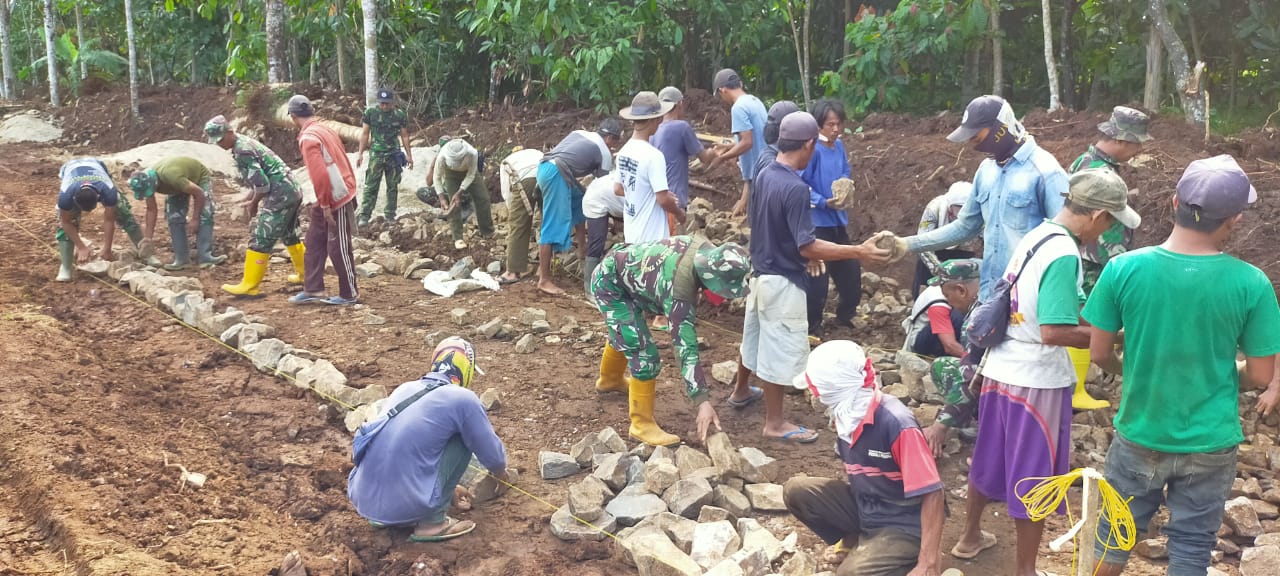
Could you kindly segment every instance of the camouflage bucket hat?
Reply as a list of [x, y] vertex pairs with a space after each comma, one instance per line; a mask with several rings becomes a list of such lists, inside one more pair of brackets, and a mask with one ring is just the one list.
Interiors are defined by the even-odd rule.
[[1111, 117], [1106, 121], [1098, 125], [1098, 130], [1108, 137], [1116, 140], [1137, 143], [1144, 143], [1152, 139], [1148, 131], [1150, 119], [1145, 113], [1129, 107], [1117, 106], [1113, 110]]
[[955, 259], [942, 262], [936, 275], [927, 282], [931, 286], [938, 286], [946, 283], [979, 280], [980, 276], [981, 259], [975, 258], [968, 259]]
[[747, 281], [751, 273], [751, 268], [748, 251], [736, 243], [726, 243], [718, 247], [709, 247], [698, 251], [694, 263], [695, 272], [701, 284], [715, 294], [730, 299], [744, 297], [747, 292]]
[[218, 143], [226, 133], [228, 125], [227, 119], [222, 115], [218, 115], [208, 121], [204, 127], [204, 131], [208, 139], [209, 143], [214, 144]]
[[156, 172], [152, 169], [143, 169], [135, 172], [131, 177], [129, 181], [129, 186], [134, 192], [135, 198], [140, 199], [144, 199], [154, 195], [157, 183], [157, 177]]

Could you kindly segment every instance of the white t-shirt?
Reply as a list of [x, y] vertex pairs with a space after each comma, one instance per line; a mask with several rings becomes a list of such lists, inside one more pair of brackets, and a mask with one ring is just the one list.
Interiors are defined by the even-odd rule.
[[[983, 375], [1006, 384], [1039, 389], [1055, 389], [1074, 386], [1077, 379], [1074, 368], [1065, 347], [1044, 344], [1041, 338], [1041, 327], [1037, 313], [1039, 292], [1042, 278], [1049, 265], [1060, 258], [1069, 257], [1079, 260], [1079, 247], [1061, 226], [1047, 221], [1026, 234], [1015, 250], [1002, 278], [1011, 280], [1023, 265], [1027, 252], [1048, 234], [1060, 234], [1042, 245], [1028, 262], [1010, 294], [1010, 320], [1005, 339], [989, 351]], [[1076, 292], [1082, 293], [1082, 268], [1077, 266]]]
[[587, 187], [583, 201], [583, 211], [586, 218], [598, 218], [607, 216], [622, 219], [624, 211], [624, 198], [615, 194], [616, 173], [611, 173], [603, 177], [593, 180]]
[[631, 243], [658, 241], [669, 237], [670, 230], [666, 212], [656, 203], [657, 192], [668, 191], [665, 157], [660, 150], [645, 141], [630, 139], [617, 154], [617, 176], [624, 190], [624, 242]]
[[499, 169], [501, 192], [504, 201], [510, 201], [512, 182], [522, 180], [536, 176], [537, 169], [543, 158], [543, 154], [540, 150], [532, 148], [526, 148], [511, 154], [504, 158]]
[[927, 286], [920, 294], [914, 303], [910, 315], [902, 322], [906, 337], [903, 348], [910, 350], [920, 332], [932, 330], [928, 313], [928, 309], [936, 305], [951, 309], [940, 286]]

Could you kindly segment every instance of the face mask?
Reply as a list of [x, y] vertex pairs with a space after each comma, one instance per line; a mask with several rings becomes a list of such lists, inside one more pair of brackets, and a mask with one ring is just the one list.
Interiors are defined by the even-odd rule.
[[824, 142], [828, 142], [829, 140], [828, 138], [825, 134], [819, 133], [818, 137], [819, 141]]
[[1006, 160], [1013, 155], [1021, 144], [1009, 131], [1005, 125], [1001, 124], [990, 129], [986, 138], [974, 148], [978, 151], [987, 154], [1000, 161]]
[[714, 306], [718, 306], [724, 303], [726, 300], [725, 298], [715, 293], [708, 289], [703, 289], [704, 296], [708, 302]]

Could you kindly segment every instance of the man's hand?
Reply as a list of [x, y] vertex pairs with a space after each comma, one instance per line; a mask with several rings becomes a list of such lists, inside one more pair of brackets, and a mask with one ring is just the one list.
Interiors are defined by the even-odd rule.
[[192, 235], [197, 234], [199, 227], [200, 223], [200, 219], [197, 215], [197, 217], [192, 219], [188, 221], [187, 226], [187, 234]]
[[892, 263], [897, 262], [910, 253], [910, 251], [906, 240], [897, 236], [893, 233], [888, 231], [882, 231], [873, 236], [868, 242], [872, 242], [879, 248], [889, 251], [888, 263]]
[[93, 252], [91, 247], [87, 244], [82, 243], [82, 244], [76, 246], [75, 251], [76, 260], [78, 264], [84, 264], [90, 262], [93, 258]]
[[356, 168], [360, 168], [362, 165], [364, 155], [362, 151], [357, 154], [356, 163]]
[[1276, 407], [1280, 402], [1280, 382], [1273, 381], [1263, 393], [1259, 397], [1256, 405], [1256, 409], [1259, 414], [1263, 416], [1269, 415]]
[[876, 264], [893, 262], [891, 251], [878, 245], [880, 234], [877, 234], [863, 243], [860, 247], [862, 254], [858, 259], [863, 262]]
[[746, 206], [746, 199], [739, 199], [735, 204], [732, 209], [731, 216], [736, 218], [745, 214]]
[[324, 217], [326, 221], [330, 225], [336, 225], [336, 219], [334, 215], [333, 209], [328, 208], [323, 209]]
[[906, 576], [940, 576], [940, 569], [936, 566], [925, 566], [919, 564]]
[[408, 170], [412, 171], [414, 168], [414, 161], [411, 155], [406, 154], [406, 165]]
[[928, 444], [935, 459], [940, 458], [947, 438], [948, 428], [940, 423], [936, 422], [922, 430], [924, 436]]
[[681, 209], [675, 216], [677, 222], [682, 225], [686, 224], [687, 220], [687, 212]]
[[709, 400], [701, 403], [698, 410], [697, 423], [698, 434], [701, 441], [705, 443], [709, 430], [713, 423], [717, 431], [721, 431], [722, 429], [717, 415]]
[[812, 277], [816, 277], [820, 276], [826, 272], [825, 262], [821, 260], [810, 260], [806, 267], [808, 275]]
[[501, 496], [509, 490], [510, 484], [510, 477], [508, 472], [504, 469], [497, 473], [490, 472], [498, 482], [495, 491], [495, 496]]

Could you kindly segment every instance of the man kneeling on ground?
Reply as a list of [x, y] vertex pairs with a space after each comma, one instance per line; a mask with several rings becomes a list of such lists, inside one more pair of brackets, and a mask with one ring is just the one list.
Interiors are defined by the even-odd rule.
[[497, 493], [502, 495], [507, 486], [505, 446], [497, 436], [477, 396], [470, 389], [476, 368], [474, 348], [467, 340], [451, 336], [440, 343], [433, 354], [431, 371], [418, 380], [402, 384], [384, 402], [384, 408], [378, 419], [364, 425], [357, 433], [353, 446], [355, 465], [349, 475], [348, 496], [359, 514], [376, 527], [401, 526], [415, 528], [409, 540], [421, 542], [439, 542], [470, 533], [477, 526], [471, 521], [462, 521], [446, 516], [450, 504], [470, 496], [458, 485], [473, 456], [498, 480]]
[[872, 363], [860, 346], [850, 341], [830, 341], [811, 351], [805, 372], [796, 377], [796, 384], [806, 386], [830, 411], [839, 440], [838, 449], [848, 476], [848, 483], [836, 479], [801, 477], [790, 479], [784, 487], [784, 500], [787, 510], [829, 544], [840, 543], [851, 550], [836, 571], [837, 576], [937, 576], [940, 572], [940, 545], [944, 516], [943, 486], [930, 450], [914, 416], [896, 397], [880, 393]]

